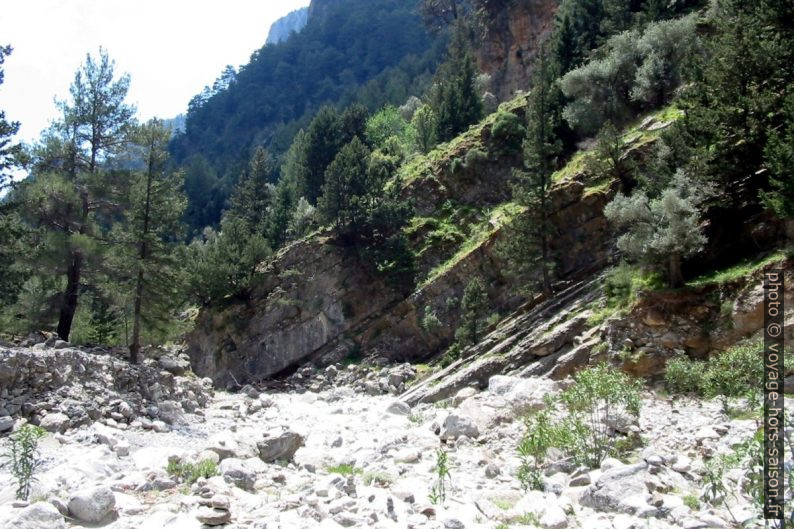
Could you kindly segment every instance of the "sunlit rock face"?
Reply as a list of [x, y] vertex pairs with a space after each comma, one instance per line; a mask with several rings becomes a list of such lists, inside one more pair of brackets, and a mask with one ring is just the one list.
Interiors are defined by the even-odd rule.
[[526, 90], [531, 84], [532, 70], [542, 43], [551, 33], [558, 4], [557, 0], [520, 0], [511, 4], [508, 8], [499, 10], [488, 22], [488, 27], [482, 43], [477, 49], [477, 65], [479, 70], [492, 76], [491, 89], [501, 100], [507, 99], [517, 90]]
[[271, 25], [267, 39], [265, 44], [276, 44], [285, 41], [291, 36], [293, 32], [298, 33], [306, 26], [308, 19], [309, 8], [305, 7], [291, 12], [285, 16], [279, 19]]

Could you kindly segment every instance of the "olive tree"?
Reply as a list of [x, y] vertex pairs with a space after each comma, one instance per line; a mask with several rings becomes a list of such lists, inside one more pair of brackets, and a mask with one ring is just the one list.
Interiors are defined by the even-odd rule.
[[682, 261], [700, 252], [707, 241], [700, 224], [701, 205], [710, 192], [708, 187], [693, 181], [679, 170], [668, 187], [656, 197], [650, 197], [644, 190], [639, 190], [628, 196], [619, 193], [605, 208], [605, 216], [622, 232], [617, 241], [617, 247], [626, 257], [652, 267], [666, 269], [669, 286], [674, 288], [683, 285]]

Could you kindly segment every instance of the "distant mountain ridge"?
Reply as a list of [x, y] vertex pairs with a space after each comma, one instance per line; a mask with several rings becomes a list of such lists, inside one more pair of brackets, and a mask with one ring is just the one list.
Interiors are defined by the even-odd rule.
[[276, 44], [285, 41], [294, 33], [300, 32], [307, 25], [309, 11], [309, 7], [307, 6], [293, 11], [274, 22], [271, 26], [266, 40], [266, 44]]

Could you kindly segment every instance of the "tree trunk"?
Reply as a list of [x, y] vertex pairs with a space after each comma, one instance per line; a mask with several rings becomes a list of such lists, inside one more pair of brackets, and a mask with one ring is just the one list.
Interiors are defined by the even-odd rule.
[[143, 269], [139, 268], [134, 305], [132, 342], [130, 346], [130, 362], [133, 364], [137, 364], [139, 360], [140, 342], [140, 328], [141, 312], [143, 292], [143, 281], [144, 277]]
[[542, 250], [542, 259], [541, 257], [542, 265], [543, 293], [549, 299], [553, 293], [549, 269], [549, 248], [547, 236], [543, 235], [541, 244]]
[[72, 252], [72, 257], [67, 270], [67, 284], [62, 300], [57, 333], [62, 340], [68, 341], [72, 324], [77, 308], [78, 303], [79, 289], [83, 258], [79, 251]]
[[148, 163], [146, 195], [144, 207], [143, 226], [141, 236], [138, 272], [134, 305], [132, 344], [130, 346], [130, 361], [133, 365], [138, 363], [140, 347], [140, 329], [144, 283], [144, 264], [148, 256], [148, 241], [151, 207], [152, 185], [152, 181], [154, 177], [154, 145], [152, 140], [150, 146]]
[[669, 256], [668, 280], [670, 288], [677, 288], [684, 285], [684, 281], [681, 266], [681, 258], [680, 254], [674, 253]]

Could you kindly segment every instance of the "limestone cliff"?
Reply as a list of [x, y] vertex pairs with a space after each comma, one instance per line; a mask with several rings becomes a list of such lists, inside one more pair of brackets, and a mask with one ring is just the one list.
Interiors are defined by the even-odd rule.
[[492, 78], [492, 90], [501, 101], [507, 99], [518, 90], [526, 90], [531, 84], [532, 67], [539, 51], [541, 43], [549, 36], [553, 27], [554, 18], [558, 4], [558, 0], [518, 0], [510, 3], [506, 9], [499, 10], [494, 16], [485, 21], [482, 40], [477, 51], [477, 65], [480, 71], [490, 74]]
[[276, 44], [286, 40], [294, 33], [299, 32], [307, 25], [309, 8], [305, 7], [291, 12], [278, 20], [271, 25], [266, 42], [266, 44]]

